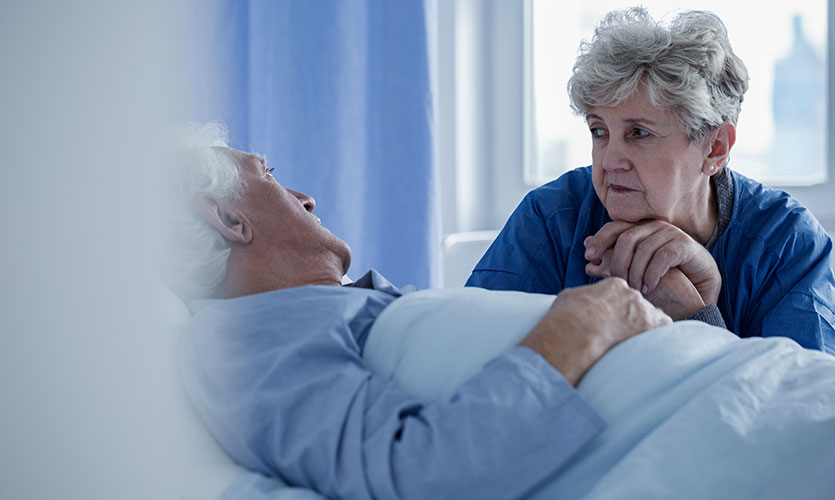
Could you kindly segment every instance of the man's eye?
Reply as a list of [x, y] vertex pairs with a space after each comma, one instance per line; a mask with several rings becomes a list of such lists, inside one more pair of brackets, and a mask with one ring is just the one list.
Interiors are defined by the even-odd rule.
[[636, 137], [640, 138], [647, 137], [650, 135], [647, 131], [637, 128], [636, 127], [633, 131], [633, 135]]
[[589, 129], [593, 138], [598, 138], [602, 137], [606, 134], [605, 133], [604, 129], [597, 127], [593, 127]]

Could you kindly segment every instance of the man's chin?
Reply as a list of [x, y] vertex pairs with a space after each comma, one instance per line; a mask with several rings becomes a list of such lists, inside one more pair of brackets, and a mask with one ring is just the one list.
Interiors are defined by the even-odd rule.
[[350, 267], [351, 261], [351, 251], [350, 247], [347, 243], [340, 239], [339, 241], [341, 244], [341, 252], [338, 254], [342, 263], [343, 267], [343, 274], [347, 274]]

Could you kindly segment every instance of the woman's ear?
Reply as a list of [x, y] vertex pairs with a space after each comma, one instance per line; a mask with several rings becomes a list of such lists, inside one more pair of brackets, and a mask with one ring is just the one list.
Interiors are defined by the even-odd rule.
[[244, 213], [231, 202], [208, 194], [199, 194], [196, 200], [196, 209], [203, 219], [211, 225], [230, 243], [247, 244], [252, 240], [252, 228], [250, 222]]
[[702, 172], [706, 175], [711, 176], [718, 173], [727, 160], [731, 149], [735, 143], [735, 126], [730, 122], [726, 120], [709, 137], [709, 149], [702, 167]]

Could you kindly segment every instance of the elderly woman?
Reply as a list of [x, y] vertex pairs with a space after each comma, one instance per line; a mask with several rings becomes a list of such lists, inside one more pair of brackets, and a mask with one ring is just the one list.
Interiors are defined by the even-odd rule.
[[[592, 41], [583, 43], [568, 86], [573, 111], [585, 117], [592, 138], [592, 165], [572, 171], [528, 194], [474, 270], [467, 285], [487, 288], [553, 293], [610, 275], [621, 277], [650, 298], [666, 297], [667, 302], [687, 303], [678, 319], [704, 307], [698, 314], [716, 317], [719, 312], [726, 327], [742, 337], [783, 335], [807, 347], [835, 354], [835, 278], [829, 262], [833, 243], [810, 212], [784, 192], [773, 190], [730, 170], [727, 165], [736, 136], [736, 125], [748, 79], [746, 67], [732, 51], [723, 22], [712, 13], [696, 11], [679, 14], [667, 27], [656, 22], [641, 8], [609, 13], [596, 30]], [[681, 289], [662, 289], [667, 271], [685, 275], [692, 294]]]

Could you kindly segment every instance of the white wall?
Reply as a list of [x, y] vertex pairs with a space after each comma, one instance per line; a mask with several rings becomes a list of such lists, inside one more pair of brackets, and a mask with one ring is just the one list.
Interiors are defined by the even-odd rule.
[[3, 244], [0, 248], [0, 453], [0, 498], [32, 499], [174, 498], [168, 487], [178, 471], [169, 457], [175, 455], [178, 439], [166, 426], [168, 417], [159, 393], [177, 385], [155, 350], [163, 333], [158, 309], [153, 304], [154, 287], [149, 259], [157, 189], [150, 174], [157, 135], [181, 101], [169, 88], [177, 82], [177, 41], [169, 37], [182, 28], [182, 18], [162, 0], [131, 3], [96, 0], [79, 2], [12, 0], [0, 3], [0, 163], [4, 171], [0, 187], [0, 209], [4, 215]]

